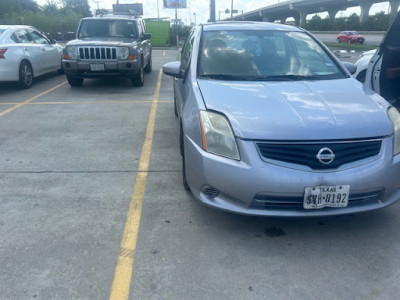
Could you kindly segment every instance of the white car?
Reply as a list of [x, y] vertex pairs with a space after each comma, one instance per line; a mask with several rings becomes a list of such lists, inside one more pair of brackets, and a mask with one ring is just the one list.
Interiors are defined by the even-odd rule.
[[379, 48], [370, 60], [366, 76], [367, 80], [365, 81], [364, 86], [367, 90], [372, 90], [379, 94], [393, 105], [399, 108], [400, 106], [400, 13], [399, 13], [388, 30]]
[[27, 88], [31, 87], [34, 78], [47, 73], [62, 70], [62, 64], [61, 66], [63, 48], [54, 41], [49, 39], [36, 29], [30, 26], [20, 25], [0, 25], [0, 82], [5, 81], [19, 81], [21, 88]]
[[358, 58], [358, 59], [355, 63], [356, 67], [357, 67], [356, 71], [353, 75], [354, 78], [363, 83], [365, 81], [367, 69], [370, 61], [372, 57], [376, 52], [376, 49], [368, 51], [362, 53]]

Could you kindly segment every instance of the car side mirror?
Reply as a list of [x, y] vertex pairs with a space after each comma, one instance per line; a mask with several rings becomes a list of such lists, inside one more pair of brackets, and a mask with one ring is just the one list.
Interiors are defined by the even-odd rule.
[[51, 39], [50, 42], [50, 44], [56, 44], [57, 43], [55, 39]]
[[145, 33], [143, 36], [144, 39], [151, 39], [151, 33]]
[[342, 62], [342, 63], [345, 67], [350, 73], [352, 75], [356, 73], [357, 67], [355, 64], [348, 62]]
[[165, 64], [163, 67], [163, 73], [166, 75], [178, 78], [183, 78], [184, 76], [184, 75], [181, 71], [180, 66], [181, 68], [181, 64], [180, 61], [175, 61]]

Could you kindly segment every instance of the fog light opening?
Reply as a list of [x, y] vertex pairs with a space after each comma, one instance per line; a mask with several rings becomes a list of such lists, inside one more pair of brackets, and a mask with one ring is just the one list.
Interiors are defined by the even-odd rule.
[[202, 193], [206, 195], [207, 197], [214, 198], [218, 196], [219, 192], [217, 189], [211, 186], [210, 186], [207, 185], [202, 188]]

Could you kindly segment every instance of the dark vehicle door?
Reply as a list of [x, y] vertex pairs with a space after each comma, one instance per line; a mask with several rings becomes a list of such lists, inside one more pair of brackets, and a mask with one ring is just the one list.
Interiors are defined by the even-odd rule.
[[143, 66], [144, 67], [150, 62], [151, 58], [152, 49], [150, 41], [150, 34], [148, 34], [146, 28], [145, 24], [143, 20], [139, 19], [137, 24], [138, 28], [139, 36], [139, 47], [140, 47], [143, 54], [144, 59]]

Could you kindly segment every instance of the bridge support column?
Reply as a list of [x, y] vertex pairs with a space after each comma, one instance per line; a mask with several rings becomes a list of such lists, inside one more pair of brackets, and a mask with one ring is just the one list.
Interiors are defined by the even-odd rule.
[[389, 0], [390, 6], [391, 7], [390, 16], [391, 22], [395, 18], [399, 9], [400, 4], [400, 0]]
[[339, 11], [339, 9], [332, 9], [328, 10], [328, 13], [331, 20], [334, 20], [336, 16]]
[[298, 16], [294, 16], [296, 26], [300, 26], [301, 27], [305, 26], [306, 22], [306, 18], [308, 14], [307, 11], [299, 9], [297, 9], [298, 13]]
[[365, 0], [359, 1], [361, 0], [357, 1], [359, 2], [361, 10], [360, 18], [360, 22], [361, 24], [365, 23], [369, 15], [369, 12], [374, 2], [369, 0]]

